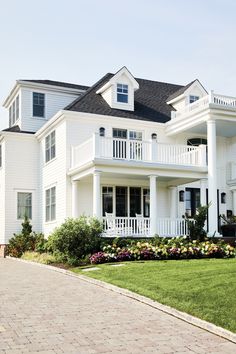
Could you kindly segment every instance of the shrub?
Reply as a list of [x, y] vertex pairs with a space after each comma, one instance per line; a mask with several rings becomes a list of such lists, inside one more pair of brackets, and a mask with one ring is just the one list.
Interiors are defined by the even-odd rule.
[[7, 254], [13, 257], [17, 257], [17, 258], [21, 257], [24, 252], [29, 251], [37, 251], [38, 249], [42, 249], [45, 242], [45, 240], [43, 234], [39, 234], [32, 232], [34, 233], [28, 234], [24, 234], [22, 233], [18, 234], [14, 234], [14, 236], [9, 240], [9, 244], [7, 246]]
[[34, 232], [32, 232], [32, 227], [28, 218], [25, 216], [24, 220], [21, 225], [22, 225], [22, 230], [20, 234], [14, 234], [14, 236], [9, 240], [9, 244], [7, 246], [7, 251], [6, 249], [7, 254], [13, 257], [17, 257], [17, 258], [21, 257], [24, 252], [29, 251], [34, 251], [43, 252], [45, 246], [46, 240], [44, 239], [44, 235], [40, 233], [38, 234]]
[[186, 221], [188, 225], [189, 231], [189, 236], [191, 240], [196, 240], [203, 241], [206, 237], [206, 231], [204, 230], [204, 226], [206, 221], [209, 205], [205, 205], [207, 206], [201, 206], [197, 208], [197, 212], [195, 216], [194, 214], [193, 220], [188, 220], [190, 219], [186, 218]]
[[89, 254], [99, 251], [101, 242], [100, 234], [102, 233], [102, 223], [98, 219], [94, 218], [88, 218], [84, 216], [76, 219], [69, 218], [49, 236], [47, 243], [47, 249], [52, 252], [60, 253], [64, 259], [72, 265], [76, 265], [79, 259], [83, 258]]

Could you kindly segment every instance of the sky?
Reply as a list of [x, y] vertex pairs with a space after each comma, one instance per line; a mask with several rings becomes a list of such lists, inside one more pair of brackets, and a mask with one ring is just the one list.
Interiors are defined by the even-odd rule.
[[[125, 65], [135, 77], [180, 84], [186, 84], [197, 77], [207, 89], [214, 89], [215, 92], [236, 97], [236, 23], [235, 19], [236, 7], [236, 0], [127, 0], [42, 0], [38, 2], [31, 0], [0, 0], [0, 104], [6, 98], [17, 79], [49, 79], [87, 85], [91, 85], [108, 72], [115, 72]], [[6, 128], [8, 124], [7, 111], [0, 107], [0, 129]]]

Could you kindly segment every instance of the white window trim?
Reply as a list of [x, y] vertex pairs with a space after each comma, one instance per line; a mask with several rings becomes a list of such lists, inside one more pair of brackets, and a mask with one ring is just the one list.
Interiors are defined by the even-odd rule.
[[[31, 92], [31, 119], [32, 119], [36, 120], [34, 119], [44, 120], [44, 121], [49, 119], [45, 118], [47, 117], [47, 96], [45, 92], [39, 90], [35, 90]], [[44, 95], [44, 114], [43, 118], [42, 116], [34, 116], [33, 113], [33, 93], [39, 93]]]
[[[123, 83], [117, 82], [116, 85], [116, 103], [119, 105], [129, 105], [130, 101], [129, 92], [129, 85], [127, 83]], [[128, 91], [127, 93], [119, 92], [118, 91], [118, 85], [127, 86], [127, 91]], [[127, 96], [127, 102], [122, 102], [118, 101], [118, 94], [125, 96]], [[123, 88], [122, 89], [123, 91]]]
[[14, 189], [14, 193], [15, 197], [14, 198], [15, 201], [14, 206], [14, 210], [15, 220], [18, 224], [20, 221], [20, 223], [25, 219], [21, 219], [17, 217], [18, 211], [18, 193], [31, 193], [32, 195], [32, 218], [28, 220], [30, 220], [32, 222], [35, 218], [34, 219], [35, 209], [35, 189], [24, 189], [16, 188], [18, 189]]
[[[44, 222], [46, 225], [56, 223], [57, 221], [57, 188], [56, 184], [53, 184], [44, 188], [44, 197], [43, 207], [44, 219], [43, 217]], [[52, 190], [50, 189], [55, 188], [55, 219], [46, 220], [46, 191], [48, 190]], [[51, 198], [50, 196], [50, 200], [51, 202]], [[51, 204], [50, 205], [51, 207]]]
[[[51, 131], [46, 137], [45, 135], [44, 144], [44, 164], [47, 165], [55, 160], [57, 156], [56, 153], [56, 130]], [[50, 158], [47, 162], [46, 157], [46, 140], [48, 136], [49, 138], [50, 145], [49, 146]], [[54, 132], [55, 138], [54, 136], [55, 142], [54, 144], [55, 148], [55, 155], [52, 159], [51, 156], [51, 150], [53, 145], [51, 143], [51, 137]]]

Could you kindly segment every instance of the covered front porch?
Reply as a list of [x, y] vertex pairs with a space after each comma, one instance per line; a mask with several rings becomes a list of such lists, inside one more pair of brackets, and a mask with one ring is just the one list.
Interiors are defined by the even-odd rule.
[[151, 171], [142, 171], [123, 169], [112, 170], [104, 165], [99, 168], [93, 168], [85, 173], [81, 173], [72, 177], [72, 216], [77, 217], [83, 214], [96, 216], [103, 221], [104, 229], [103, 237], [152, 237], [156, 235], [164, 237], [171, 237], [188, 235], [188, 229], [186, 221], [183, 217], [185, 213], [185, 206], [179, 202], [179, 190], [178, 186], [187, 183], [201, 179], [205, 181], [205, 173], [201, 172], [185, 171], [170, 172], [166, 171], [159, 171], [159, 174], [150, 174]]

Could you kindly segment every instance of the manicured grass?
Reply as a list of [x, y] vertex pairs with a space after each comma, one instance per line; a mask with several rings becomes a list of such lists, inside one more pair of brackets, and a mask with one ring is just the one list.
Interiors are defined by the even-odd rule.
[[113, 267], [109, 264], [95, 265], [102, 270], [84, 272], [79, 268], [71, 269], [75, 272], [101, 280], [135, 292], [148, 297], [159, 302], [170, 306], [230, 330], [236, 333], [236, 259], [205, 259], [201, 260], [163, 261], [130, 262], [126, 262], [124, 267]]

